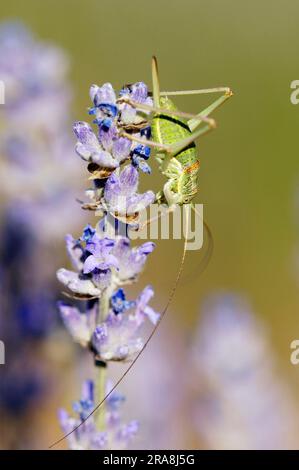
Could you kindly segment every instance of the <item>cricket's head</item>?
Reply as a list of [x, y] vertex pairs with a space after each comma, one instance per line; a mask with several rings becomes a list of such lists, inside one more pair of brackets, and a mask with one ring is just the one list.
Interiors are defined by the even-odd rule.
[[160, 98], [160, 107], [164, 109], [171, 110], [175, 110], [177, 109], [175, 105], [171, 99], [170, 100], [167, 96], [163, 96], [161, 97]]

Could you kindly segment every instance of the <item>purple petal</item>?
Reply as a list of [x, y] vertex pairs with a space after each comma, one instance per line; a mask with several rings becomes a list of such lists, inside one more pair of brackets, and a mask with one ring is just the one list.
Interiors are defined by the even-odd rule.
[[108, 179], [106, 183], [104, 193], [104, 197], [108, 204], [110, 204], [114, 205], [114, 204], [117, 199], [121, 194], [121, 188], [119, 179], [118, 175], [114, 172]]
[[82, 268], [82, 263], [81, 258], [83, 253], [83, 249], [79, 242], [72, 237], [73, 236], [69, 234], [65, 236], [67, 252], [70, 258], [75, 269], [81, 270]]
[[94, 382], [91, 380], [85, 380], [82, 385], [81, 398], [82, 401], [88, 401], [92, 403], [94, 402]]
[[137, 302], [138, 308], [139, 308], [143, 309], [154, 295], [154, 291], [152, 287], [150, 286], [146, 286], [139, 296], [137, 300]]
[[57, 279], [61, 282], [66, 286], [73, 292], [78, 294], [94, 296], [98, 296], [101, 292], [98, 288], [96, 288], [92, 281], [87, 279], [81, 279], [77, 273], [62, 268], [57, 271]]
[[77, 137], [79, 141], [76, 145], [75, 150], [83, 159], [88, 160], [92, 155], [96, 155], [102, 151], [101, 147], [97, 138], [89, 124], [85, 122], [78, 121], [74, 124], [73, 128], [74, 132]]
[[93, 434], [91, 438], [91, 449], [89, 450], [102, 450], [107, 446], [108, 442], [108, 437], [106, 432], [97, 432]]
[[132, 85], [132, 89], [131, 96], [132, 100], [136, 101], [140, 103], [144, 103], [147, 98], [148, 94], [148, 89], [146, 85], [142, 82], [138, 82]]
[[103, 262], [101, 264], [101, 268], [99, 268], [104, 270], [107, 269], [111, 267], [118, 269], [118, 260], [114, 255], [110, 254], [106, 254], [103, 258]]
[[94, 84], [90, 92], [90, 93], [93, 98], [94, 103], [96, 106], [101, 103], [107, 103], [114, 104], [116, 101], [116, 96], [113, 88], [111, 84], [109, 83], [105, 83], [104, 85], [100, 87], [96, 87]]
[[[58, 412], [58, 419], [61, 427], [64, 433], [68, 433], [73, 430], [76, 424], [77, 424], [75, 419], [71, 418], [67, 412], [63, 409], [59, 409]], [[75, 440], [75, 436], [70, 436], [71, 440], [70, 444], [75, 444], [76, 438]]]
[[146, 255], [150, 253], [154, 250], [156, 246], [155, 243], [151, 242], [147, 242], [143, 244], [138, 248], [140, 251], [140, 252]]
[[92, 274], [92, 278], [94, 283], [100, 290], [101, 291], [105, 289], [110, 285], [111, 281], [112, 273], [110, 269], [104, 270], [95, 269]]
[[127, 104], [126, 104], [122, 106], [121, 117], [122, 122], [126, 124], [134, 123], [137, 112], [136, 109], [131, 106]]
[[75, 307], [69, 305], [62, 302], [59, 302], [58, 306], [60, 311], [61, 316], [66, 327], [69, 331], [75, 340], [75, 341], [79, 342], [83, 345], [86, 346], [90, 340], [91, 333], [87, 325], [86, 318], [83, 314], [80, 314], [79, 310]]
[[100, 256], [104, 253], [110, 253], [110, 252], [115, 245], [115, 240], [106, 237], [104, 238], [100, 238], [97, 234], [93, 234], [95, 235], [90, 239], [86, 245], [86, 250], [98, 257], [99, 256]]
[[83, 270], [84, 274], [87, 274], [93, 271], [94, 269], [98, 268], [99, 264], [98, 258], [93, 255], [91, 255], [87, 257], [84, 263]]
[[138, 172], [135, 167], [131, 165], [127, 165], [122, 171], [119, 178], [121, 189], [122, 194], [127, 196], [132, 195], [137, 191], [139, 181], [139, 177]]
[[122, 427], [118, 432], [117, 435], [117, 439], [120, 441], [124, 441], [124, 445], [126, 446], [133, 439], [137, 433], [139, 429], [139, 423], [136, 421], [132, 421], [128, 424], [123, 426]]
[[89, 144], [93, 142], [98, 142], [97, 138], [94, 133], [91, 127], [88, 123], [81, 121], [76, 121], [73, 126], [73, 130], [75, 134], [79, 141], [83, 144]]
[[106, 323], [102, 323], [96, 327], [95, 331], [94, 331], [92, 340], [94, 345], [99, 352], [100, 350], [102, 345], [107, 341], [108, 335], [108, 330], [107, 325]]
[[117, 136], [117, 129], [115, 124], [112, 124], [108, 130], [104, 130], [100, 125], [99, 130], [99, 139], [105, 150], [111, 151], [113, 143]]
[[128, 202], [127, 211], [128, 214], [133, 214], [137, 212], [139, 212], [147, 208], [150, 204], [154, 203], [155, 199], [155, 195], [152, 191], [148, 191], [142, 194], [135, 194], [128, 198]]
[[115, 169], [119, 166], [119, 162], [115, 159], [112, 156], [109, 152], [105, 151], [97, 151], [99, 152], [93, 154], [92, 157], [92, 161], [102, 167], [107, 168]]
[[141, 338], [135, 336], [138, 325], [136, 320], [132, 317], [128, 318], [128, 317], [120, 314], [116, 315], [114, 314], [110, 314], [105, 323], [101, 324], [99, 329], [97, 328], [93, 338], [93, 343], [102, 359], [107, 360], [124, 360], [131, 357], [136, 353], [140, 351], [143, 346], [143, 342]]
[[154, 325], [156, 325], [157, 324], [160, 317], [160, 314], [153, 310], [151, 307], [147, 306], [143, 311], [144, 315], [146, 315], [153, 324]]
[[88, 161], [90, 158], [92, 153], [89, 147], [88, 147], [80, 142], [77, 142], [75, 146], [75, 150], [78, 155], [84, 160]]
[[153, 324], [156, 325], [159, 319], [160, 315], [153, 310], [152, 308], [147, 305], [150, 300], [153, 296], [154, 292], [151, 286], [147, 286], [141, 293], [137, 299], [136, 304], [136, 308], [135, 315], [137, 323], [140, 325], [144, 322], [144, 317], [148, 317]]
[[113, 144], [112, 152], [115, 159], [121, 162], [127, 158], [129, 157], [132, 144], [129, 139], [128, 139], [121, 137], [116, 140]]

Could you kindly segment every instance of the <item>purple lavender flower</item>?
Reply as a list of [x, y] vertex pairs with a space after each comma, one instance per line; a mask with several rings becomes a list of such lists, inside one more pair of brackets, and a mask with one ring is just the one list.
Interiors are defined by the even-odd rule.
[[73, 265], [78, 272], [72, 271], [62, 268], [57, 271], [58, 280], [71, 290], [75, 294], [86, 296], [100, 296], [103, 290], [111, 286], [120, 286], [136, 280], [138, 275], [142, 271], [148, 255], [154, 250], [155, 246], [153, 242], [147, 242], [138, 247], [131, 248], [129, 239], [125, 237], [118, 237], [114, 240], [109, 239], [102, 233], [97, 234], [91, 226], [87, 226], [84, 230], [81, 240], [74, 239], [71, 235], [67, 235], [66, 240], [67, 250]]
[[[145, 142], [142, 144], [138, 143], [133, 145], [131, 153], [132, 164], [143, 172], [148, 174], [151, 173], [151, 167], [144, 161], [149, 159], [151, 152], [151, 148], [146, 144], [146, 140], [150, 139], [151, 135], [151, 131], [150, 126], [147, 125], [147, 116], [149, 111], [141, 111], [127, 103], [124, 102], [119, 104], [120, 114], [120, 119], [124, 126], [135, 124], [136, 125], [143, 123], [146, 125], [140, 129], [139, 137], [143, 137]], [[148, 106], [153, 106], [152, 98], [148, 97], [148, 90], [146, 85], [142, 81], [129, 86], [127, 86], [122, 89], [120, 93], [121, 99], [133, 100], [136, 103], [144, 104]]]
[[79, 309], [64, 302], [59, 302], [58, 305], [60, 312], [62, 318], [66, 327], [76, 342], [80, 343], [83, 347], [87, 347], [90, 342], [91, 336], [96, 326], [97, 313], [98, 309], [98, 304], [96, 303], [86, 310], [84, 314], [79, 311]]
[[193, 412], [195, 423], [200, 439], [204, 439], [208, 447], [214, 449], [276, 449], [289, 448], [294, 435], [294, 410], [291, 395], [275, 372], [273, 356], [264, 327], [257, 320], [246, 303], [235, 295], [220, 295], [211, 298], [205, 305], [203, 317], [200, 322], [193, 345], [193, 357], [197, 372], [198, 388], [198, 400]]
[[[93, 102], [93, 107], [89, 109], [89, 114], [95, 115], [94, 123], [98, 124], [98, 135], [96, 136], [91, 127], [85, 122], [76, 122], [73, 127], [74, 132], [78, 139], [76, 146], [76, 151], [81, 158], [89, 162], [88, 170], [93, 174], [93, 178], [98, 179], [106, 178], [110, 175], [108, 169], [112, 170], [119, 167], [121, 163], [130, 158], [133, 166], [138, 169], [146, 173], [150, 173], [151, 169], [146, 162], [150, 157], [151, 149], [145, 142], [150, 138], [150, 126], [148, 125], [147, 118], [148, 111], [137, 109], [126, 102], [126, 100], [132, 100], [136, 103], [151, 106], [153, 101], [148, 95], [146, 84], [139, 82], [122, 89], [120, 93], [120, 98], [116, 99], [116, 94], [111, 84], [107, 83], [100, 87], [93, 85], [90, 90], [90, 96]], [[127, 130], [131, 125], [134, 133], [138, 137], [144, 139], [144, 144], [137, 144], [122, 136], [122, 131]]]
[[76, 122], [73, 127], [74, 132], [78, 139], [76, 146], [76, 152], [83, 159], [89, 162], [94, 163], [103, 168], [115, 169], [125, 160], [129, 157], [132, 144], [128, 139], [122, 137], [118, 137], [116, 126], [113, 124], [107, 131], [103, 129], [103, 126], [100, 126], [99, 133], [99, 138], [95, 135], [91, 127], [85, 122]]
[[[66, 286], [75, 294], [86, 296], [99, 296], [104, 289], [107, 288], [111, 280], [112, 269], [118, 269], [118, 262], [115, 256], [111, 252], [116, 243], [112, 240], [107, 238], [99, 238], [92, 227], [87, 226], [84, 230], [81, 240], [76, 240], [69, 234], [66, 239], [67, 250], [70, 256], [73, 265], [79, 272], [75, 272], [62, 268], [57, 271], [58, 280]], [[85, 243], [83, 240], [87, 240]]]
[[[127, 300], [122, 285], [134, 282], [143, 268], [148, 255], [154, 248], [154, 243], [145, 243], [138, 247], [131, 248], [129, 239], [118, 235], [113, 239], [107, 237], [101, 223], [97, 232], [89, 225], [85, 228], [81, 237], [77, 241], [69, 234], [66, 239], [68, 253], [77, 272], [61, 269], [57, 273], [58, 279], [72, 291], [77, 298], [89, 298], [89, 303], [95, 301], [85, 313], [76, 308], [64, 303], [60, 303], [60, 311], [64, 322], [74, 339], [95, 354], [95, 364], [100, 367], [100, 376], [104, 373], [103, 362], [131, 360], [142, 348], [144, 343], [140, 333], [141, 327], [147, 319], [156, 326], [160, 316], [148, 304], [153, 295], [153, 289], [149, 286], [145, 288], [135, 301]], [[117, 218], [127, 226], [135, 223], [140, 211], [144, 209], [156, 199], [152, 190], [142, 194], [138, 193], [138, 169], [150, 174], [150, 168], [146, 162], [150, 155], [150, 149], [146, 143], [150, 136], [150, 128], [147, 121], [147, 111], [135, 109], [134, 104], [151, 105], [152, 101], [144, 84], [139, 82], [122, 91], [118, 100], [110, 82], [100, 87], [93, 85], [89, 92], [94, 105], [88, 112], [95, 117], [93, 123], [98, 125], [97, 136], [88, 123], [76, 122], [73, 129], [77, 138], [76, 151], [88, 164], [88, 170], [94, 183], [94, 188], [86, 191], [91, 203], [84, 204], [84, 208], [98, 211], [105, 218], [102, 220]], [[75, 404], [74, 410], [78, 413], [79, 419], [70, 418], [65, 411], [60, 412], [60, 419], [63, 430], [68, 434], [77, 424], [83, 423], [69, 438], [71, 448], [80, 449], [124, 448], [136, 433], [138, 427], [135, 421], [121, 427], [118, 411], [118, 405], [121, 400], [114, 393], [108, 400], [108, 412], [105, 432], [100, 432], [92, 418], [87, 422], [81, 422], [89, 415], [93, 405], [93, 387], [89, 384], [85, 389], [83, 398]], [[134, 144], [132, 134], [144, 139], [144, 143]], [[129, 158], [132, 162], [121, 170], [120, 165]], [[131, 107], [127, 100], [135, 101]], [[104, 393], [101, 389], [101, 398]]]
[[[155, 326], [159, 318], [159, 314], [155, 312], [152, 308], [147, 305], [153, 295], [153, 291], [151, 287], [147, 286], [134, 303], [134, 311], [130, 313], [132, 309], [130, 304], [128, 311], [120, 309], [116, 311], [111, 310], [107, 318], [104, 322], [97, 326], [93, 335], [93, 344], [100, 358], [105, 361], [119, 361], [130, 360], [137, 353], [141, 350], [144, 344], [142, 337], [140, 337], [140, 328], [147, 317]], [[127, 302], [124, 298], [122, 302]]]
[[83, 258], [84, 250], [79, 240], [75, 240], [72, 236], [72, 235], [68, 234], [65, 238], [67, 251], [70, 259], [74, 268], [79, 270], [82, 269], [83, 265]]
[[123, 289], [119, 288], [111, 297], [110, 301], [111, 307], [114, 313], [116, 314], [123, 313], [133, 307], [134, 307], [135, 303], [135, 302], [130, 301], [126, 300], [126, 297]]
[[119, 289], [112, 294], [110, 300], [110, 309], [107, 317], [104, 322], [97, 324], [97, 320], [101, 315], [101, 308], [97, 302], [87, 309], [85, 313], [81, 313], [77, 308], [63, 302], [58, 304], [62, 318], [73, 339], [84, 347], [88, 347], [92, 344], [99, 357], [103, 361], [121, 361], [131, 359], [134, 354], [140, 351], [144, 344], [140, 334], [140, 329], [146, 319], [155, 325], [159, 318], [159, 314], [154, 311], [148, 304], [154, 293], [151, 287], [147, 286], [138, 297], [135, 301], [127, 301], [123, 290]]
[[96, 231], [89, 223], [83, 230], [83, 232], [81, 238], [82, 241], [87, 243], [88, 242], [91, 240], [94, 235], [95, 235]]
[[104, 192], [104, 198], [109, 212], [122, 216], [132, 216], [137, 214], [146, 208], [155, 201], [155, 194], [151, 191], [147, 191], [142, 194], [137, 193], [139, 180], [138, 176], [138, 172], [134, 166], [128, 164], [121, 172], [119, 176], [114, 172], [107, 181]]
[[[121, 98], [126, 98], [133, 101], [137, 103], [144, 104], [149, 106], [153, 106], [152, 98], [148, 97], [148, 89], [146, 85], [142, 82], [138, 82], [134, 84], [123, 88], [120, 93]], [[125, 103], [120, 105], [121, 117], [122, 122], [126, 124], [138, 123], [141, 119], [140, 114], [136, 108], [129, 105], [130, 104]], [[148, 111], [143, 111], [142, 114], [148, 114]]]
[[86, 257], [85, 261], [83, 265], [83, 273], [86, 274], [93, 272], [96, 269], [103, 271], [106, 271], [112, 268], [118, 268], [118, 261], [116, 257], [112, 254], [113, 247], [115, 246], [115, 241], [111, 239], [107, 238], [101, 238], [95, 233], [92, 238], [90, 238], [86, 244], [86, 251], [90, 253], [90, 255]]
[[[93, 280], [86, 276], [82, 276], [78, 273], [62, 268], [57, 271], [57, 277], [59, 281], [67, 287], [75, 294], [82, 296], [88, 296], [92, 297], [100, 295], [103, 288], [105, 288], [107, 284], [107, 280], [108, 272], [107, 275], [104, 279], [101, 279], [100, 273], [96, 272]], [[98, 287], [95, 285], [98, 284]]]
[[104, 120], [110, 120], [116, 117], [118, 112], [118, 108], [116, 104], [116, 95], [112, 86], [110, 83], [105, 83], [103, 86], [99, 87], [96, 85], [92, 85], [90, 89], [90, 95], [92, 102], [93, 100], [94, 107], [89, 110], [90, 114], [94, 114], [98, 123], [102, 122]]
[[[68, 437], [69, 447], [73, 450], [119, 450], [127, 448], [130, 443], [137, 433], [139, 427], [137, 421], [132, 421], [127, 424], [122, 424], [119, 409], [124, 400], [123, 396], [116, 392], [112, 393], [107, 400], [105, 410], [105, 421], [106, 427], [105, 431], [98, 431], [94, 416], [90, 417], [86, 422], [81, 423], [90, 413], [96, 405], [95, 400], [94, 384], [90, 379], [83, 383], [81, 400], [74, 403], [73, 410], [79, 417], [73, 418], [63, 408], [59, 412], [59, 419], [62, 430], [66, 434], [73, 430], [77, 425], [82, 424], [79, 428]], [[112, 389], [112, 384], [109, 380], [106, 385], [106, 394]]]
[[119, 237], [116, 239], [116, 243], [112, 251], [114, 255], [118, 260], [118, 270], [115, 274], [116, 278], [119, 285], [126, 284], [127, 282], [136, 280], [138, 275], [142, 272], [144, 266], [148, 256], [154, 249], [156, 245], [152, 242], [147, 242], [137, 247], [131, 248], [130, 240], [125, 237]]

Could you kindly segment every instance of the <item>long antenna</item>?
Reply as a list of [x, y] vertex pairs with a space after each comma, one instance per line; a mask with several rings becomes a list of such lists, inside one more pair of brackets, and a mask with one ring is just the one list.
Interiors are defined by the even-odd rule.
[[[171, 303], [177, 288], [182, 272], [186, 254], [188, 240], [186, 236], [185, 238], [183, 252], [178, 273], [175, 281], [172, 288], [166, 305], [160, 316], [158, 321], [142, 348], [134, 359], [130, 365], [123, 374], [117, 381], [111, 389], [106, 395], [86, 417], [71, 431], [66, 434], [49, 446], [49, 450], [50, 449], [57, 445], [77, 430], [99, 409], [104, 403], [107, 399], [115, 390], [127, 375], [133, 367], [147, 346], [157, 330], [163, 319]], [[186, 225], [189, 226], [189, 213], [190, 212], [186, 211]]]

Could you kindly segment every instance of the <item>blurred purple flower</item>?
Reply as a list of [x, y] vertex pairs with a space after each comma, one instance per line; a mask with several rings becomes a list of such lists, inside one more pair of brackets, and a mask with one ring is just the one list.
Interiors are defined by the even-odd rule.
[[289, 448], [295, 433], [293, 416], [295, 412], [289, 392], [275, 372], [271, 348], [263, 325], [259, 323], [243, 300], [233, 295], [220, 295], [211, 298], [204, 306], [204, 314], [199, 324], [193, 344], [193, 362], [197, 369], [197, 377], [199, 394], [197, 402], [193, 408], [193, 414], [199, 437], [203, 438], [209, 448], [216, 449], [278, 449]]
[[[73, 410], [79, 417], [73, 418], [63, 408], [59, 412], [59, 419], [62, 430], [66, 434], [70, 432], [77, 426], [82, 425], [68, 437], [69, 446], [73, 450], [118, 450], [125, 449], [136, 435], [139, 427], [137, 421], [132, 421], [127, 424], [122, 424], [119, 408], [125, 398], [114, 391], [107, 399], [105, 410], [105, 417], [106, 429], [102, 432], [98, 431], [95, 421], [94, 416], [90, 417], [87, 422], [82, 422], [90, 413], [95, 408], [94, 383], [88, 380], [84, 382], [82, 389], [82, 396], [80, 401], [74, 403]], [[110, 391], [112, 387], [111, 381], [106, 383], [106, 394]]]

